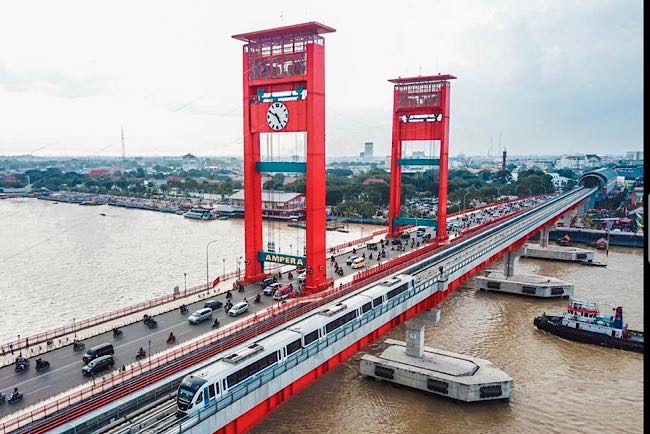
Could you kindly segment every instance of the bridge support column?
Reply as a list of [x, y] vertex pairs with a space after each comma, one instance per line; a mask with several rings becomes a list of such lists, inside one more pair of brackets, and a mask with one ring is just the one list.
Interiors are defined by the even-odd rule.
[[547, 247], [548, 245], [550, 231], [554, 230], [556, 227], [555, 223], [551, 225], [548, 225], [543, 227], [540, 231], [540, 247]]
[[440, 309], [433, 309], [424, 312], [413, 318], [405, 322], [406, 330], [406, 347], [405, 351], [407, 355], [414, 357], [422, 357], [424, 352], [424, 327], [428, 325], [434, 325], [438, 323], [440, 319]]
[[507, 253], [504, 257], [504, 268], [503, 273], [506, 278], [513, 276], [514, 272], [514, 268], [515, 258], [522, 255], [523, 253], [522, 249], [518, 249]]
[[444, 272], [443, 266], [439, 266], [439, 275], [437, 278], [437, 282], [438, 290], [439, 292], [443, 292], [447, 290], [448, 284], [448, 274]]

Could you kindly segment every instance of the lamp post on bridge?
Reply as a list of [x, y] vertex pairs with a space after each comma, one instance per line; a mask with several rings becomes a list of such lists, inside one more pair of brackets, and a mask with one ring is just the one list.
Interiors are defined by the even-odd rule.
[[463, 212], [465, 209], [465, 203], [467, 194], [471, 192], [470, 191], [474, 188], [469, 188], [471, 189], [468, 189], [465, 193], [463, 197]]
[[187, 293], [187, 274], [188, 273], [184, 272], [184, 284], [185, 296]]
[[223, 276], [225, 276], [226, 272], [225, 263], [226, 259], [224, 258], [226, 257], [222, 258], [223, 268]]
[[208, 250], [209, 245], [217, 241], [220, 241], [215, 239], [216, 240], [209, 241], [206, 245], [206, 291], [209, 287], [210, 289], [209, 280], [209, 263], [208, 258], [209, 248]]

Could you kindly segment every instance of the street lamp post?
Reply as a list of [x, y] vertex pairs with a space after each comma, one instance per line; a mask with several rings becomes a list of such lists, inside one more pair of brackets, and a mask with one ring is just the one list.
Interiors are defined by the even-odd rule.
[[242, 256], [241, 256], [237, 258], [237, 266], [238, 280], [240, 280], [240, 276], [241, 272], [240, 267], [240, 261], [242, 260]]
[[184, 280], [185, 294], [187, 294], [187, 274], [188, 273], [184, 272]]
[[148, 343], [148, 350], [149, 362], [150, 364], [151, 354], [151, 340], [149, 340]]
[[290, 254], [293, 255], [293, 248], [291, 243], [290, 246]]
[[465, 210], [465, 203], [467, 194], [472, 190], [470, 189], [468, 189], [465, 193], [463, 197], [463, 210]]
[[206, 245], [206, 290], [210, 287], [209, 282], [209, 265], [208, 258], [209, 248], [208, 250], [209, 245], [220, 240], [211, 240], [213, 241], [209, 241]]
[[224, 258], [222, 258], [223, 268], [223, 275], [224, 277], [226, 273], [225, 264], [226, 259]]
[[76, 329], [75, 324], [76, 318], [73, 318], [73, 330], [75, 340], [77, 336], [76, 333]]
[[[18, 333], [17, 338], [18, 345], [20, 345], [20, 333], [19, 335]], [[19, 348], [19, 356], [22, 357], [22, 349]]]

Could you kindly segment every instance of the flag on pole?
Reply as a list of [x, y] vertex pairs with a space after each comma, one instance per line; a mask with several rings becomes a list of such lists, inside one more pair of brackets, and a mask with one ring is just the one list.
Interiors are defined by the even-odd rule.
[[609, 241], [609, 228], [606, 228], [607, 237], [606, 252], [606, 257], [608, 257]]

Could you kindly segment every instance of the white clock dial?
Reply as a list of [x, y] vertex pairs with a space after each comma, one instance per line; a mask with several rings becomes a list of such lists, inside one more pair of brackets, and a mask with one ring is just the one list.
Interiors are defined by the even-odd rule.
[[281, 130], [287, 125], [288, 121], [288, 109], [282, 102], [276, 102], [271, 104], [267, 110], [267, 122], [270, 128], [274, 130]]

